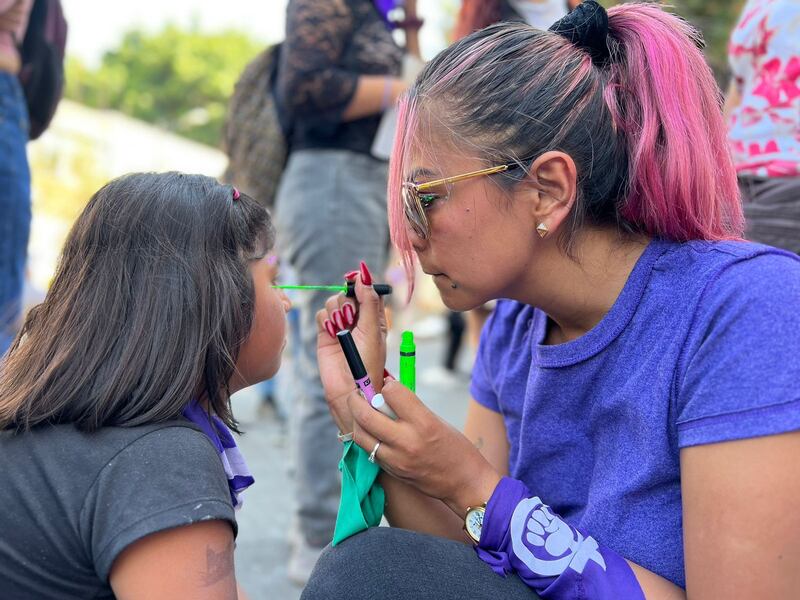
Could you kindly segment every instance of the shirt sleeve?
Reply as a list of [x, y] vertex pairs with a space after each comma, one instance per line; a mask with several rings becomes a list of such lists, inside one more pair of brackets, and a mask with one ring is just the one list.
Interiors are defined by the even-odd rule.
[[87, 495], [82, 512], [81, 522], [87, 532], [87, 554], [92, 557], [96, 571], [101, 580], [106, 581], [115, 559], [128, 545], [152, 533], [197, 522], [217, 519], [229, 522], [236, 535], [237, 528], [227, 482], [220, 458], [210, 441], [200, 432], [185, 426], [159, 428], [139, 438], [120, 451], [103, 469]]
[[286, 39], [282, 49], [277, 81], [277, 94], [280, 105], [294, 117], [302, 116], [306, 120], [312, 119], [322, 122], [341, 122], [341, 116], [356, 91], [359, 74], [339, 67], [347, 42], [353, 37], [355, 16], [344, 0], [293, 0], [289, 3], [286, 25]]
[[733, 264], [718, 275], [707, 287], [703, 295], [688, 338], [677, 385], [677, 420], [678, 444], [682, 447], [777, 434], [800, 429], [800, 296], [800, 259], [776, 251]]

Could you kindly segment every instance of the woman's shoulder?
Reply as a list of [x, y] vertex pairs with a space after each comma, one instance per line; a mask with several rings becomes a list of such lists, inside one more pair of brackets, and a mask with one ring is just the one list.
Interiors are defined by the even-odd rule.
[[791, 285], [800, 275], [800, 257], [789, 251], [758, 243], [742, 241], [721, 241], [719, 242], [689, 242], [678, 245], [681, 249], [679, 261], [685, 261], [686, 265], [691, 267], [690, 272], [703, 283], [712, 284], [720, 282], [751, 286], [778, 285], [785, 282]]
[[789, 251], [761, 244], [744, 241], [691, 241], [682, 243], [672, 242], [663, 242], [666, 248], [655, 263], [654, 270], [665, 278], [679, 280], [684, 289], [704, 288], [719, 282], [732, 282], [737, 279], [741, 284], [754, 285], [767, 285], [776, 282], [774, 278], [778, 274], [778, 280], [790, 282], [800, 276], [800, 257]]

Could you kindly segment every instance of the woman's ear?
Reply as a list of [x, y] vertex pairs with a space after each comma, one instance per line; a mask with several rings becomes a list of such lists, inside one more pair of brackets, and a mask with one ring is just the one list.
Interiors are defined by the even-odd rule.
[[568, 154], [558, 151], [549, 151], [536, 158], [528, 170], [528, 178], [536, 192], [532, 197], [531, 209], [538, 233], [543, 238], [555, 232], [568, 216], [575, 203], [577, 190], [577, 174], [574, 161]]

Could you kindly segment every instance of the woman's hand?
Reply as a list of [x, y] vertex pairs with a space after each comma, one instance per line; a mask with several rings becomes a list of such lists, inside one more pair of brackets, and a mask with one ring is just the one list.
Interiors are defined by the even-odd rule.
[[387, 379], [382, 390], [383, 397], [399, 418], [395, 421], [373, 409], [358, 392], [349, 394], [347, 400], [354, 422], [354, 441], [366, 451], [372, 452], [377, 442], [382, 442], [376, 454], [376, 461], [391, 475], [411, 485], [428, 496], [442, 500], [457, 514], [463, 517], [468, 507], [488, 501], [501, 477], [467, 438], [428, 409], [415, 394], [398, 382]]
[[353, 422], [347, 402], [347, 395], [355, 389], [355, 384], [336, 335], [339, 330], [350, 329], [376, 391], [380, 391], [383, 380], [383, 374], [386, 358], [386, 340], [387, 328], [383, 301], [372, 288], [372, 277], [365, 263], [361, 262], [359, 271], [348, 273], [345, 278], [355, 282], [355, 299], [348, 298], [341, 294], [329, 298], [324, 309], [320, 310], [316, 316], [318, 328], [317, 351], [321, 379], [327, 401], [333, 417], [340, 430], [345, 433], [353, 432]]

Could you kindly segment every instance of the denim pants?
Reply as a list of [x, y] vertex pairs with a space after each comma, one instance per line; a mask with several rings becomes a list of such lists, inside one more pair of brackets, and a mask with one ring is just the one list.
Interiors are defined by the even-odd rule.
[[26, 144], [28, 140], [28, 118], [25, 100], [17, 78], [12, 74], [0, 71], [0, 356], [4, 355], [13, 340], [20, 315], [31, 217], [30, 175], [26, 153]]
[[[387, 164], [369, 156], [343, 150], [299, 150], [291, 154], [278, 191], [276, 206], [276, 218], [281, 259], [295, 268], [299, 284], [342, 284], [345, 272], [358, 269], [360, 259], [365, 261], [376, 279], [380, 278], [386, 266], [389, 242], [386, 196]], [[308, 545], [322, 548], [331, 541], [338, 509], [340, 483], [337, 465], [342, 455], [342, 446], [337, 437], [337, 429], [329, 413], [321, 385], [316, 354], [317, 327], [315, 315], [332, 292], [298, 292], [294, 305], [300, 310], [300, 353], [291, 408], [290, 429], [296, 477], [295, 522]]]

